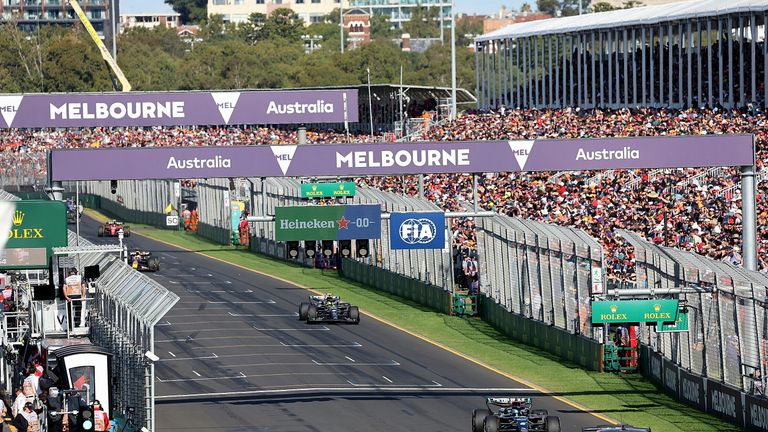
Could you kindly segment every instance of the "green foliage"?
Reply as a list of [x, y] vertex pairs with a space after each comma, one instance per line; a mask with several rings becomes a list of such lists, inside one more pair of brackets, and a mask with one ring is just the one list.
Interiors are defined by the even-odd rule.
[[[401, 65], [406, 84], [433, 86], [450, 86], [450, 44], [436, 44], [424, 53], [405, 53], [391, 40], [395, 35], [386, 19], [375, 19], [381, 29], [375, 39], [365, 46], [339, 53], [339, 26], [330, 22], [320, 22], [305, 27], [294, 13], [278, 10], [269, 17], [253, 14], [248, 22], [237, 25], [223, 22], [223, 16], [212, 16], [203, 24], [195, 40], [182, 40], [173, 29], [157, 28], [153, 29], [135, 28], [127, 31], [118, 38], [118, 62], [135, 91], [205, 90], [255, 88], [278, 88], [355, 85], [367, 83], [366, 69], [370, 68], [372, 83], [399, 83]], [[87, 92], [112, 90], [110, 72], [93, 43], [81, 27], [43, 27], [33, 34], [24, 34], [12, 23], [0, 24], [0, 93], [35, 92]], [[474, 90], [474, 55], [465, 47], [471, 42], [464, 34], [481, 34], [481, 20], [463, 19], [458, 22], [457, 58], [459, 86]], [[322, 47], [311, 54], [304, 54], [303, 34], [323, 36]]]
[[536, 0], [536, 4], [539, 11], [548, 13], [554, 16], [570, 16], [577, 15], [579, 11], [579, 1], [582, 3], [582, 12], [586, 14], [589, 10], [590, 0]]
[[593, 12], [604, 12], [611, 11], [616, 9], [614, 6], [607, 2], [597, 2], [592, 5]]
[[440, 36], [439, 19], [439, 8], [427, 7], [417, 7], [412, 9], [412, 15], [410, 20], [403, 25], [405, 32], [410, 34], [411, 38], [435, 38]]
[[187, 24], [200, 24], [206, 22], [208, 0], [165, 0], [165, 3], [171, 5], [174, 10], [175, 11], [181, 14], [182, 23]]
[[457, 20], [456, 34], [457, 42], [457, 46], [466, 47], [474, 43], [474, 37], [483, 33], [483, 16], [464, 16]]
[[371, 38], [376, 39], [380, 38], [389, 39], [395, 38], [399, 36], [399, 31], [393, 27], [389, 20], [386, 16], [380, 14], [376, 14], [370, 19]]

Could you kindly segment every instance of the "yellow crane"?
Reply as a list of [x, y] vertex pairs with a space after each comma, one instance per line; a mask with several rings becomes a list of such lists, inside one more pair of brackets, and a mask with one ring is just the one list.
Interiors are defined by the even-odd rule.
[[[130, 92], [132, 88], [119, 66], [113, 58], [93, 27], [85, 13], [76, 0], [69, 0], [69, 4], [73, 8], [92, 39], [98, 48], [104, 60], [108, 65], [114, 74], [114, 75], [120, 84], [122, 92]], [[117, 35], [113, 35], [115, 38]]]

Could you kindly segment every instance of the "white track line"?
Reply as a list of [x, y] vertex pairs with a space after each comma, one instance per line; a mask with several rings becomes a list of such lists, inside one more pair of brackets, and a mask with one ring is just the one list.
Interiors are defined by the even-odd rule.
[[193, 378], [164, 380], [157, 377], [157, 378], [160, 383], [185, 382], [205, 381], [238, 379], [247, 378], [271, 377], [290, 376], [305, 376], [328, 375], [341, 375], [341, 374], [329, 372], [315, 373], [292, 373], [294, 372], [287, 373], [263, 374], [247, 375], [241, 372], [236, 376], [216, 377]]
[[317, 365], [324, 366], [400, 366], [400, 363], [396, 362], [397, 361], [392, 360], [388, 363], [360, 363], [354, 362], [350, 363], [330, 362], [319, 362], [315, 360], [311, 360]]
[[382, 376], [383, 379], [390, 383], [393, 383], [393, 381], [387, 377], [386, 376]]
[[345, 356], [345, 358], [352, 362], [355, 362], [355, 360], [348, 356]]
[[201, 374], [200, 374], [194, 370], [192, 370], [193, 373], [199, 377], [201, 377]]
[[168, 351], [169, 354], [175, 358], [177, 356], [172, 352]]
[[244, 314], [238, 313], [228, 312], [229, 315], [233, 317], [297, 317], [299, 313], [295, 312], [288, 314]]
[[331, 329], [325, 326], [320, 327], [298, 328], [262, 328], [252, 327], [258, 331], [328, 331]]
[[471, 388], [449, 387], [411, 387], [407, 386], [395, 387], [385, 387], [381, 386], [377, 387], [328, 387], [330, 384], [321, 384], [325, 387], [285, 388], [291, 386], [279, 386], [281, 388], [257, 390], [213, 393], [180, 394], [156, 396], [155, 399], [168, 399], [198, 397], [222, 397], [233, 396], [266, 395], [273, 394], [278, 395], [288, 393], [338, 393], [361, 392], [361, 393], [373, 391], [386, 392], [405, 392], [417, 394], [419, 393], [442, 392], [452, 393], [471, 392], [476, 392], [484, 396], [489, 393], [493, 393], [504, 394], [518, 392], [535, 392], [537, 391], [529, 388]]

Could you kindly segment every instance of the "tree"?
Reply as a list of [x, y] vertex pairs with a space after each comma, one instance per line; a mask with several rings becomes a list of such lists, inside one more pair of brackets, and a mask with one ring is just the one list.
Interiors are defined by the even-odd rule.
[[548, 13], [554, 16], [570, 16], [577, 15], [579, 11], [579, 1], [581, 1], [582, 11], [586, 13], [589, 9], [590, 0], [538, 0], [536, 2], [538, 10], [542, 12]]
[[292, 41], [298, 41], [300, 37], [303, 26], [303, 22], [295, 12], [287, 8], [278, 8], [266, 19], [260, 31], [259, 40], [265, 40], [277, 38], [286, 39]]
[[171, 5], [175, 12], [180, 13], [182, 23], [187, 24], [200, 24], [206, 21], [207, 17], [207, 6], [208, 0], [165, 0], [165, 3]]
[[532, 12], [532, 8], [530, 4], [526, 2], [527, 3], [523, 3], [520, 9], [521, 12], [524, 13], [530, 13]]
[[440, 33], [438, 21], [439, 21], [439, 9], [430, 7], [417, 7], [412, 9], [412, 15], [410, 20], [403, 25], [404, 31], [410, 34], [411, 38], [434, 38], [439, 37]]
[[598, 13], [599, 12], [604, 12], [616, 10], [616, 8], [609, 3], [607, 2], [602, 1], [600, 2], [594, 3], [592, 7], [594, 12]]
[[383, 38], [387, 39], [391, 39], [397, 37], [397, 31], [385, 15], [375, 14], [370, 17], [370, 25], [371, 39]]
[[238, 26], [237, 33], [240, 37], [242, 39], [248, 43], [253, 44], [260, 40], [262, 29], [266, 20], [266, 15], [261, 13], [253, 13], [249, 15], [248, 20]]
[[474, 37], [483, 33], [483, 16], [463, 16], [457, 20], [456, 26], [457, 47], [466, 47], [470, 45], [474, 42]]

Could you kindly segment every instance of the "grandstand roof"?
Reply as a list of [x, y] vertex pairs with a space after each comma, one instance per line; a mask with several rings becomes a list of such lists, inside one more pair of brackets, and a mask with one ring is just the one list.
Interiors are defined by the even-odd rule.
[[658, 24], [662, 22], [677, 21], [695, 18], [710, 17], [738, 13], [758, 11], [768, 11], [768, 3], [764, 0], [701, 0], [695, 1], [682, 2], [597, 13], [512, 24], [495, 31], [477, 37], [475, 41], [479, 42], [509, 38], [516, 38], [540, 35], [547, 35], [591, 31], [600, 29], [621, 28], [633, 26]]

